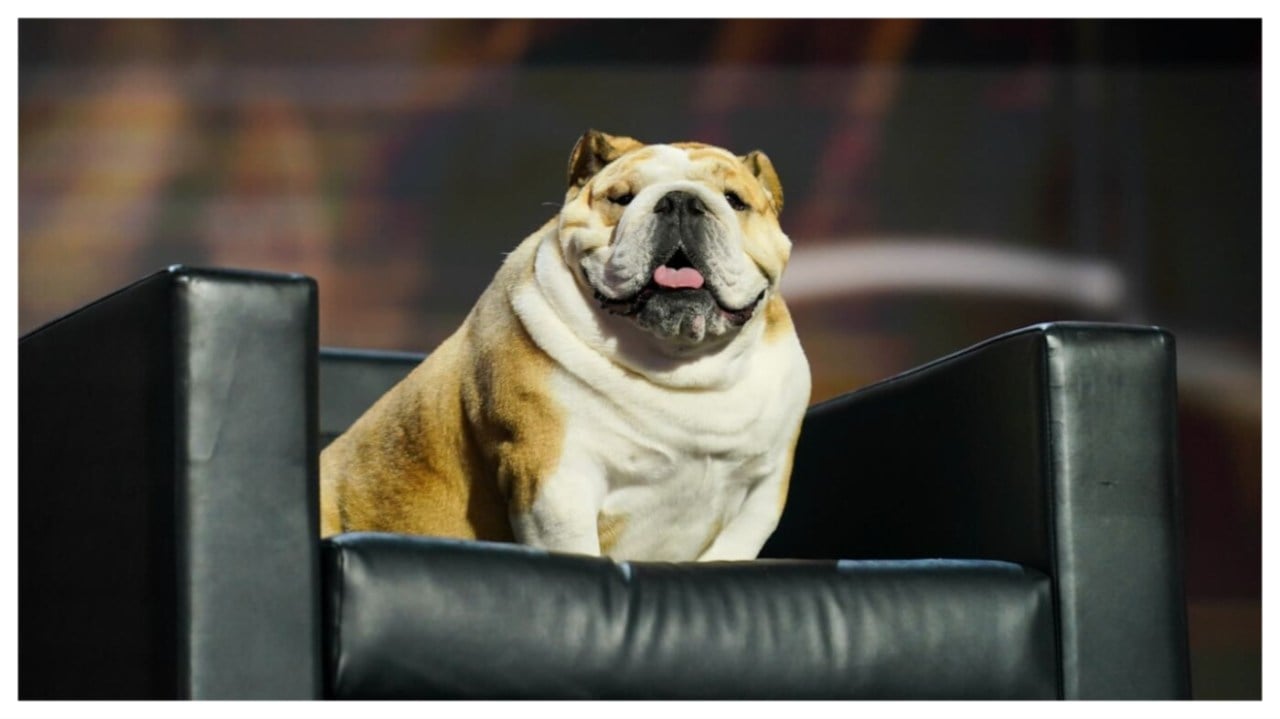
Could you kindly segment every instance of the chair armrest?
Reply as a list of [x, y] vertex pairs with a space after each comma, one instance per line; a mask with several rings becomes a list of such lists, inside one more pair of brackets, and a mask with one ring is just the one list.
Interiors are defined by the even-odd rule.
[[19, 693], [22, 698], [307, 698], [320, 696], [316, 401], [316, 287], [308, 277], [174, 268], [162, 271], [29, 334], [19, 341], [19, 559]]
[[803, 423], [787, 509], [762, 556], [806, 558], [862, 558], [958, 557], [1010, 561], [1040, 569], [1054, 578], [1063, 658], [1064, 697], [1185, 697], [1189, 692], [1181, 551], [1180, 503], [1175, 460], [1176, 390], [1173, 337], [1161, 329], [1097, 324], [1043, 324], [999, 337], [888, 380], [813, 407]]

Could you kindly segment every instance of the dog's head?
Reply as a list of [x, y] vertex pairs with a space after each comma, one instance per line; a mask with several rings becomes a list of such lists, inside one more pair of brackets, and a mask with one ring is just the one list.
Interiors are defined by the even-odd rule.
[[784, 201], [780, 182], [769, 158], [758, 150], [741, 157], [721, 148], [695, 143], [646, 145], [631, 138], [614, 136], [591, 130], [579, 140], [570, 157], [566, 200], [560, 216], [559, 235], [563, 256], [584, 289], [606, 313], [622, 316], [671, 347], [686, 351], [723, 344], [758, 314], [770, 292], [775, 292], [790, 252], [790, 242], [777, 221]]

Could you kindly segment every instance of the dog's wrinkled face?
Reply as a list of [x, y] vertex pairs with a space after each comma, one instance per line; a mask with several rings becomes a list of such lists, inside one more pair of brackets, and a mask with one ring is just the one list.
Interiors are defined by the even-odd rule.
[[585, 290], [604, 311], [630, 319], [638, 327], [679, 349], [718, 345], [738, 332], [760, 309], [769, 292], [775, 291], [791, 245], [777, 222], [783, 199], [780, 184], [768, 158], [757, 151], [741, 158], [721, 148], [693, 143], [646, 146], [634, 140], [590, 131], [579, 142], [570, 160], [570, 186], [560, 220], [561, 251]]

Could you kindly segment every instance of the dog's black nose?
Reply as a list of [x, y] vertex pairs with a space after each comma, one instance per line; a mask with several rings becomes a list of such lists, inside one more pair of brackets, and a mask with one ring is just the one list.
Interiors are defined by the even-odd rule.
[[701, 215], [707, 212], [705, 204], [695, 195], [686, 191], [676, 190], [668, 193], [655, 204], [653, 211], [658, 214], [686, 215]]

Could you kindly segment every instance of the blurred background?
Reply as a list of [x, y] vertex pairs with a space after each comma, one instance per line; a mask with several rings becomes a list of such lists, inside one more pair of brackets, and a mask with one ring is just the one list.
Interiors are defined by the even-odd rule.
[[587, 127], [655, 142], [691, 139], [769, 154], [782, 177], [787, 199], [781, 222], [795, 244], [784, 287], [813, 369], [815, 401], [868, 384], [999, 333], [1050, 319], [1159, 323], [1177, 334], [1193, 685], [1196, 698], [1261, 697], [1261, 21], [899, 20], [21, 21], [19, 25], [19, 325], [23, 333], [172, 262], [306, 273], [320, 283], [320, 340], [324, 345], [428, 351], [456, 327], [509, 249], [551, 217], [564, 194], [567, 154]]

